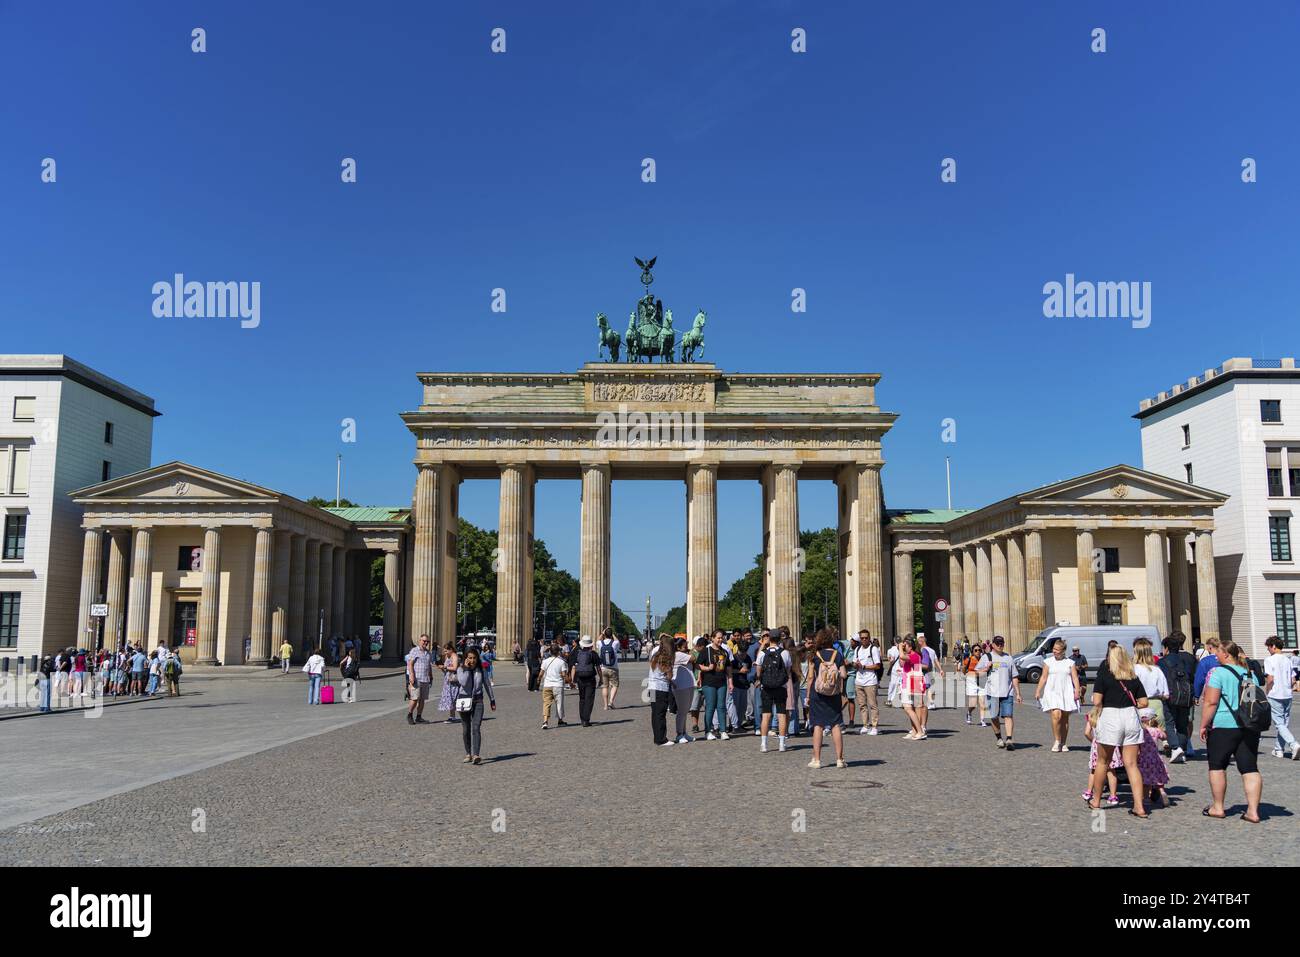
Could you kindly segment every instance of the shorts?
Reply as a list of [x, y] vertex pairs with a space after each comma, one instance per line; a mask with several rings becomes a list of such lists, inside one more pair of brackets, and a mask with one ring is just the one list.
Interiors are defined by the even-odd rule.
[[763, 713], [767, 714], [774, 710], [780, 715], [785, 715], [787, 711], [787, 690], [784, 686], [774, 689], [770, 689], [765, 686], [761, 688], [761, 701]]
[[604, 682], [607, 686], [615, 688], [619, 686], [619, 670], [616, 668], [612, 668], [601, 666], [601, 675]]
[[1207, 755], [1209, 771], [1226, 771], [1230, 759], [1234, 757], [1240, 774], [1258, 773], [1257, 759], [1260, 741], [1260, 733], [1236, 728], [1212, 728], [1207, 734]]
[[897, 694], [898, 706], [905, 708], [918, 708], [924, 706], [924, 701], [925, 697], [923, 693], [911, 693], [900, 690]]
[[1099, 744], [1113, 747], [1120, 746], [1138, 746], [1143, 742], [1144, 734], [1136, 709], [1128, 706], [1128, 708], [1103, 708], [1093, 735], [1095, 741]]
[[998, 697], [990, 695], [988, 698], [988, 710], [991, 716], [995, 718], [1012, 718], [1014, 709], [1014, 695], [1010, 695], [1003, 697]]
[[412, 697], [412, 700], [423, 702], [429, 698], [431, 682], [421, 682], [416, 685], [416, 690]]

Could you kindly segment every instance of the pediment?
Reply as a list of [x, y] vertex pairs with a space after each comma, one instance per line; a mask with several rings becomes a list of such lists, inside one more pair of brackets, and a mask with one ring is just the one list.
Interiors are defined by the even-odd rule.
[[1121, 465], [1067, 480], [1029, 492], [1020, 499], [1022, 503], [1047, 502], [1085, 502], [1098, 504], [1167, 503], [1220, 503], [1227, 497], [1212, 491], [1129, 466]]
[[264, 501], [277, 498], [277, 493], [259, 486], [183, 463], [173, 462], [98, 484], [72, 493], [77, 500], [89, 502], [109, 500], [118, 501], [126, 499], [150, 501]]

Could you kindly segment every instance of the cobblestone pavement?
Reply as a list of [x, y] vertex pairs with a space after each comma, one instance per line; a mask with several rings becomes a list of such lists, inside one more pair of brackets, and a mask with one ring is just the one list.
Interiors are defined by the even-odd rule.
[[[1100, 815], [1103, 831], [1080, 799], [1088, 758], [1078, 726], [1071, 731], [1076, 752], [1052, 754], [1049, 721], [1030, 702], [1018, 708], [1016, 752], [996, 750], [990, 730], [964, 726], [959, 710], [935, 711], [927, 742], [906, 742], [902, 712], [885, 708], [882, 736], [846, 736], [847, 769], [809, 770], [810, 738], [793, 739], [791, 752], [760, 754], [754, 735], [657, 749], [650, 740], [648, 707], [638, 699], [645, 663], [625, 663], [621, 708], [595, 714], [597, 726], [540, 730], [540, 695], [526, 693], [519, 668], [499, 665], [499, 711], [483, 723], [485, 764], [464, 766], [460, 729], [441, 723], [410, 727], [399, 712], [400, 688], [394, 681], [373, 682], [367, 697], [387, 697], [388, 713], [325, 732], [344, 705], [309, 710], [322, 732], [100, 800], [92, 787], [84, 804], [0, 832], [0, 864], [224, 864], [727, 864], [1084, 865], [1293, 864], [1300, 856], [1300, 832], [1293, 815], [1300, 802], [1300, 764], [1264, 755], [1265, 824], [1202, 818], [1209, 791], [1202, 761], [1171, 767], [1173, 806], [1142, 822], [1125, 814], [1127, 803]], [[168, 746], [172, 713], [124, 708], [118, 713], [147, 719], [154, 746]], [[90, 776], [61, 752], [42, 759], [67, 775]], [[33, 765], [31, 756], [8, 763], [9, 788]], [[1230, 771], [1229, 806], [1242, 810], [1240, 779]], [[123, 763], [136, 759], [129, 743], [115, 752]], [[577, 696], [568, 696], [568, 718], [577, 719]]]

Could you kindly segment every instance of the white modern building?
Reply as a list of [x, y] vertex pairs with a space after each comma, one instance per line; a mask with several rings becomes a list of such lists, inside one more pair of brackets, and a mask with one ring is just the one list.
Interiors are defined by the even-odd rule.
[[1229, 494], [1228, 502], [1215, 512], [1214, 546], [1221, 635], [1237, 642], [1252, 656], [1263, 656], [1265, 639], [1276, 634], [1291, 648], [1297, 647], [1296, 607], [1300, 576], [1291, 536], [1300, 502], [1300, 371], [1294, 358], [1270, 359], [1230, 358], [1220, 365], [1141, 402], [1136, 417], [1140, 422], [1144, 470]]
[[150, 466], [154, 400], [63, 355], [0, 355], [0, 564], [0, 657], [24, 658], [71, 645], [86, 645], [94, 640], [79, 617], [83, 541], [82, 510], [66, 493]]

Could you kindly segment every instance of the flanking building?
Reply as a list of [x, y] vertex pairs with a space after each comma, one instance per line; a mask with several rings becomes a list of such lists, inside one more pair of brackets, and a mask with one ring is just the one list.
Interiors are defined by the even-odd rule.
[[1224, 491], [1228, 502], [1216, 512], [1215, 561], [1222, 634], [1237, 642], [1253, 657], [1263, 656], [1265, 639], [1277, 634], [1291, 648], [1297, 648], [1296, 604], [1300, 578], [1290, 532], [1300, 501], [1300, 371], [1294, 358], [1268, 359], [1234, 358], [1142, 401], [1135, 416], [1140, 423], [1144, 469]]
[[[3, 536], [0, 557], [0, 658], [26, 658], [73, 645], [93, 645], [99, 623], [77, 613], [80, 605], [101, 602], [103, 595], [95, 590], [80, 595], [83, 536], [80, 510], [67, 493], [75, 489], [148, 467], [151, 456], [153, 421], [158, 415], [153, 399], [64, 355], [0, 355], [0, 521]], [[104, 626], [112, 628], [111, 615]]]

